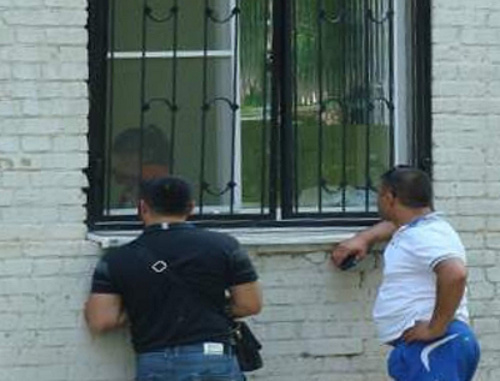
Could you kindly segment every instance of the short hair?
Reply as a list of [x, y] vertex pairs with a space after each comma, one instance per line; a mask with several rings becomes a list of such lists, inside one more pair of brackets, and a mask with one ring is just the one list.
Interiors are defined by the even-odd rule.
[[186, 215], [190, 212], [193, 199], [191, 185], [181, 178], [172, 176], [150, 179], [141, 181], [140, 188], [140, 196], [155, 213], [162, 215]]
[[432, 207], [433, 201], [433, 194], [431, 180], [427, 173], [419, 169], [412, 167], [403, 165], [399, 165], [385, 172], [381, 177], [381, 184], [389, 190], [394, 196], [398, 198], [402, 205], [412, 208]]
[[[137, 154], [142, 153], [142, 164], [150, 164], [169, 165], [170, 148], [168, 139], [165, 136], [161, 129], [154, 125], [149, 125], [142, 128], [128, 128], [116, 136], [113, 143], [112, 152], [116, 154], [124, 155]], [[140, 150], [141, 134], [143, 144], [142, 151]]]

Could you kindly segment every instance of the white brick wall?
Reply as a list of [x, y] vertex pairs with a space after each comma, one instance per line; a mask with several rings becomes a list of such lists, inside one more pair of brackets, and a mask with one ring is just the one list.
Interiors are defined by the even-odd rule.
[[500, 269], [498, 253], [500, 232], [500, 151], [498, 147], [500, 135], [500, 2], [484, 0], [467, 1], [447, 0], [433, 1], [434, 23], [433, 37], [434, 41], [434, 152], [437, 205], [447, 211], [455, 225], [462, 233], [469, 250], [470, 279], [470, 300], [473, 324], [480, 338], [483, 353], [478, 380], [495, 381], [500, 375], [498, 361], [500, 350], [500, 338], [499, 334], [500, 312], [496, 300], [500, 295]]
[[82, 306], [88, 287], [88, 280], [98, 252], [97, 248], [85, 241], [85, 199], [82, 189], [88, 184], [82, 170], [88, 163], [86, 136], [88, 105], [86, 80], [88, 76], [86, 49], [86, 0], [0, 0], [0, 380], [7, 381], [37, 379], [41, 381], [96, 380], [124, 380], [132, 365], [132, 361], [126, 361], [129, 351], [112, 348], [125, 342], [119, 333], [115, 339], [92, 340], [83, 327]]
[[[85, 22], [87, 1], [83, 0], [0, 0], [0, 381], [36, 380], [42, 381], [120, 381], [132, 379], [133, 359], [125, 334], [120, 332], [100, 338], [91, 338], [84, 327], [81, 308], [88, 288], [89, 277], [99, 252], [97, 246], [85, 240], [85, 198], [81, 188], [88, 184], [82, 171], [87, 165], [87, 67]], [[482, 342], [483, 356], [478, 381], [500, 380], [500, 301], [500, 263], [497, 252], [500, 247], [500, 6], [499, 0], [435, 0], [433, 4], [434, 74], [434, 135], [435, 183], [438, 206], [448, 213], [468, 247], [470, 270], [470, 297], [473, 322]], [[373, 258], [356, 270], [346, 274], [333, 270], [326, 259], [327, 246], [317, 246], [278, 249], [269, 247], [250, 248], [265, 287], [266, 309], [252, 323], [263, 342], [266, 367], [253, 376], [252, 380], [279, 381], [290, 380], [369, 381], [385, 380], [385, 348], [378, 346], [369, 314], [380, 275], [380, 264]]]
[[258, 336], [263, 339], [266, 367], [252, 376], [250, 380], [304, 380], [336, 380], [340, 381], [355, 380], [387, 380], [385, 368], [385, 348], [381, 347], [375, 339], [374, 327], [371, 321], [371, 309], [376, 287], [380, 279], [380, 265], [375, 257], [368, 259], [355, 271], [343, 272], [334, 270], [329, 260], [329, 246], [309, 248], [310, 252], [284, 254], [274, 250], [270, 254], [269, 247], [251, 251], [265, 287], [265, 308], [260, 316], [251, 320]]

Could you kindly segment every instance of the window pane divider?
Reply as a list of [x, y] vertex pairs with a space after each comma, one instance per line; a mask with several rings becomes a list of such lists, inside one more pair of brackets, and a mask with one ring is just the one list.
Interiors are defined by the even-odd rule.
[[[167, 59], [174, 58], [174, 51], [149, 51], [144, 53], [144, 54], [140, 51], [127, 51], [125, 52], [110, 52], [106, 55], [108, 59], [131, 59], [152, 58]], [[193, 51], [177, 51], [175, 55], [177, 59], [178, 58], [203, 58], [204, 54], [203, 50], [195, 50]], [[206, 52], [206, 57], [217, 58], [231, 58], [233, 55], [233, 51], [229, 50], [210, 50]]]

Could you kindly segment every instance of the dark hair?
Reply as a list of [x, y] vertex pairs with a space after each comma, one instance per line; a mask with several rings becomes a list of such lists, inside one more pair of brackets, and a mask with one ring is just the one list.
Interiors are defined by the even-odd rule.
[[409, 166], [399, 165], [384, 173], [381, 177], [382, 186], [386, 187], [394, 196], [398, 198], [402, 205], [411, 208], [432, 207], [433, 192], [430, 177], [423, 171]]
[[154, 212], [163, 215], [185, 215], [189, 214], [192, 200], [193, 200], [191, 186], [184, 180], [177, 177], [169, 176], [141, 181], [140, 188], [140, 198], [143, 199]]
[[[141, 130], [141, 128], [130, 128], [125, 130], [116, 136], [113, 143], [113, 153], [124, 155], [129, 155], [141, 152], [143, 164], [152, 164], [169, 165], [169, 143], [161, 129], [154, 125], [148, 125]], [[143, 145], [142, 151], [140, 151], [141, 133]]]

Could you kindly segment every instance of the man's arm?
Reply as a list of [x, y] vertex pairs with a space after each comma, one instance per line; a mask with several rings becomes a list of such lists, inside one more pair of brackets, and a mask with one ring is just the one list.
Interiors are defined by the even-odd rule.
[[392, 236], [396, 229], [396, 227], [392, 222], [386, 221], [381, 221], [375, 225], [356, 234], [354, 237], [339, 243], [334, 249], [332, 253], [332, 260], [337, 267], [340, 267], [343, 261], [349, 256], [354, 255], [358, 261], [359, 260], [363, 259], [366, 255], [371, 245], [389, 240]]
[[262, 291], [259, 282], [255, 281], [232, 286], [229, 291], [230, 293], [230, 307], [232, 316], [238, 318], [244, 317], [257, 314], [261, 311], [263, 302], [262, 301]]
[[88, 325], [91, 331], [96, 334], [102, 333], [122, 326], [127, 323], [127, 318], [123, 307], [121, 295], [115, 294], [111, 294], [91, 293], [85, 305], [85, 317]]
[[107, 253], [104, 257], [99, 260], [94, 271], [92, 279], [91, 292], [85, 304], [84, 312], [87, 323], [90, 329], [94, 333], [101, 333], [125, 325], [127, 321], [127, 318], [124, 309], [122, 298], [118, 288], [116, 286], [111, 275], [109, 262], [111, 253]]
[[404, 337], [405, 341], [409, 342], [416, 341], [428, 341], [442, 336], [446, 331], [448, 325], [454, 318], [457, 309], [465, 292], [466, 285], [467, 271], [464, 263], [459, 259], [448, 259], [438, 264], [434, 269], [436, 276], [436, 302], [432, 318], [429, 322], [420, 322], [410, 329], [405, 332]]

